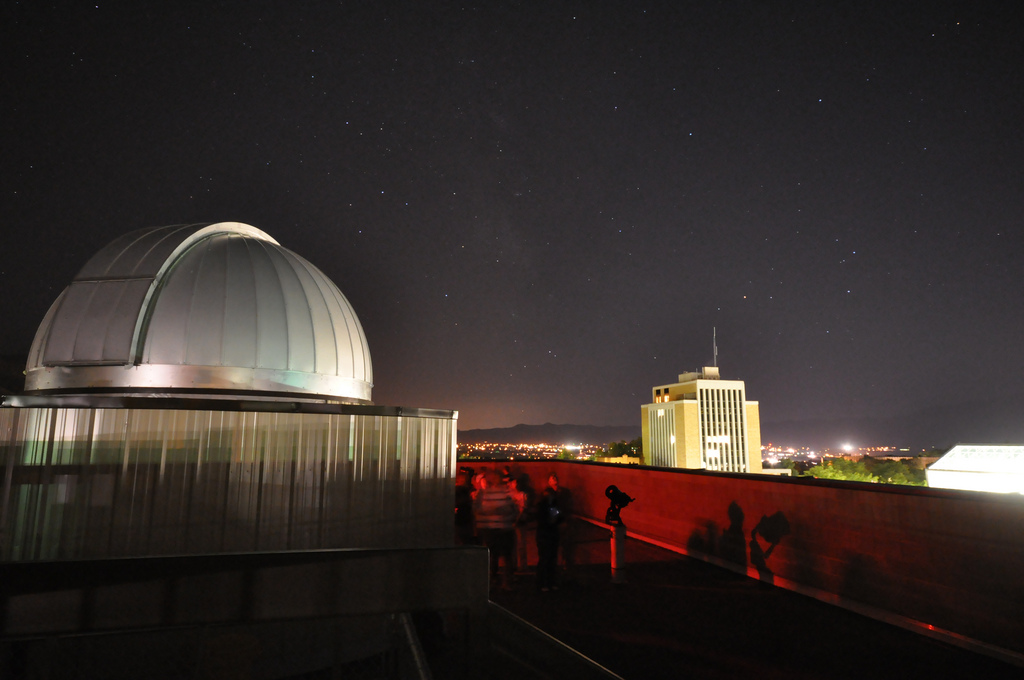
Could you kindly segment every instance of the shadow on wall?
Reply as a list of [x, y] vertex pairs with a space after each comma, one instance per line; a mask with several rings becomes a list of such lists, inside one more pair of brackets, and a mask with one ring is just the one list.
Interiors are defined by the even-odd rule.
[[763, 516], [751, 531], [748, 544], [744, 528], [745, 515], [739, 503], [733, 500], [727, 508], [728, 528], [722, 533], [714, 520], [705, 520], [703, 530], [695, 530], [690, 536], [687, 543], [687, 551], [712, 555], [745, 571], [748, 563], [748, 545], [750, 564], [757, 569], [760, 579], [769, 583], [774, 582], [774, 574], [768, 566], [768, 560], [775, 549], [791, 531], [789, 521], [781, 511]]
[[688, 553], [693, 554], [703, 554], [711, 556], [716, 556], [718, 552], [717, 548], [721, 532], [716, 522], [705, 518], [702, 530], [694, 530], [691, 534], [687, 542], [686, 548]]
[[[751, 563], [758, 571], [760, 580], [770, 583], [774, 583], [774, 575], [767, 565], [767, 560], [783, 538], [791, 533], [790, 525], [783, 512], [779, 511], [770, 516], [764, 515], [751, 532], [750, 549], [750, 557]], [[767, 549], [762, 549], [761, 538], [768, 543]]]
[[788, 578], [796, 583], [815, 588], [825, 589], [826, 585], [821, 572], [822, 567], [819, 558], [812, 545], [809, 544], [806, 536], [792, 535], [787, 542], [787, 558], [790, 562], [790, 574]]
[[851, 554], [846, 558], [839, 591], [839, 595], [848, 599], [863, 602], [871, 602], [878, 591], [879, 585], [883, 580], [877, 562], [873, 557], [863, 554]]
[[727, 562], [734, 564], [742, 568], [746, 568], [747, 560], [745, 535], [743, 527], [745, 516], [743, 511], [737, 502], [733, 500], [728, 507], [729, 526], [722, 536], [720, 546], [720, 557]]

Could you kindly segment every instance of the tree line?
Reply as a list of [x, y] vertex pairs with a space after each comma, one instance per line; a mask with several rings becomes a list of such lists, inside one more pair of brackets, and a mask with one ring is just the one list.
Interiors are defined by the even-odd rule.
[[[865, 456], [858, 460], [851, 460], [843, 458], [827, 459], [816, 465], [790, 460], [781, 461], [777, 467], [790, 469], [793, 476], [798, 476], [861, 482], [926, 486], [926, 479], [923, 462], [918, 458], [896, 460], [876, 458]], [[644, 465], [641, 437], [630, 441], [612, 442], [605, 448], [601, 457], [618, 458], [625, 456], [637, 458], [638, 464]], [[565, 457], [569, 458], [570, 452], [565, 451]]]
[[856, 461], [843, 458], [827, 459], [816, 465], [810, 466], [791, 460], [781, 461], [778, 467], [789, 468], [792, 475], [818, 478], [861, 482], [926, 486], [926, 479], [923, 463], [917, 459], [900, 460], [882, 459], [865, 456]]

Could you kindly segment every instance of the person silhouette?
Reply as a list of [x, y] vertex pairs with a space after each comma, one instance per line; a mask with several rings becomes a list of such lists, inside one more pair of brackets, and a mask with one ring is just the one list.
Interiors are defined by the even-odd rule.
[[567, 519], [568, 509], [564, 491], [560, 489], [556, 474], [551, 474], [548, 479], [548, 484], [540, 496], [537, 507], [536, 541], [538, 550], [537, 587], [544, 592], [558, 587], [557, 578], [558, 551], [561, 539], [562, 527]]

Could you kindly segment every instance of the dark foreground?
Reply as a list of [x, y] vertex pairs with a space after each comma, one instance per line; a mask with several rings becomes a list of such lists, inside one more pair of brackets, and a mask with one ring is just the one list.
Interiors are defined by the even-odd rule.
[[613, 585], [610, 578], [608, 530], [578, 521], [575, 565], [557, 591], [536, 592], [531, 574], [521, 575], [511, 591], [493, 591], [490, 599], [626, 679], [637, 680], [664, 678], [847, 678], [859, 680], [895, 677], [950, 678], [983, 677], [989, 679], [1024, 677], [1024, 669], [829, 605], [793, 592], [773, 587], [709, 564], [631, 539], [627, 543], [627, 583]]

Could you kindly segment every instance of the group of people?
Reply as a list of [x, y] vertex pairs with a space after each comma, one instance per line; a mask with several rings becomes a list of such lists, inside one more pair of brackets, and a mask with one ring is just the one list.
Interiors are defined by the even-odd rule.
[[514, 476], [506, 465], [502, 470], [492, 469], [477, 472], [470, 468], [460, 467], [457, 478], [455, 512], [456, 541], [461, 544], [482, 544], [489, 549], [492, 587], [510, 590], [516, 573], [526, 572], [528, 565], [527, 539], [530, 528], [535, 529], [538, 560], [536, 568], [537, 588], [544, 592], [557, 588], [558, 553], [562, 535], [570, 510], [567, 492], [560, 487], [556, 474], [549, 475], [546, 486], [534, 503], [528, 476]]

